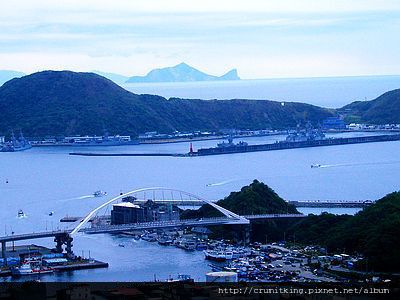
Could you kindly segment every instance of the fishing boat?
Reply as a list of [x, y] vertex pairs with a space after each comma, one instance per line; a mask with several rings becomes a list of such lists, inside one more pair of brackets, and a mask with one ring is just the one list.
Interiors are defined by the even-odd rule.
[[145, 241], [152, 242], [156, 242], [157, 240], [157, 234], [153, 233], [145, 233], [141, 235], [141, 239]]
[[196, 245], [195, 241], [189, 240], [187, 240], [185, 241], [183, 246], [185, 250], [190, 251], [194, 251], [196, 249]]
[[29, 263], [23, 263], [21, 266], [12, 268], [11, 270], [12, 276], [20, 276], [29, 275], [42, 274], [53, 273], [54, 271], [54, 269], [46, 267], [41, 266], [39, 267], [31, 267], [33, 266]]
[[173, 242], [173, 240], [166, 236], [162, 236], [164, 237], [159, 237], [157, 240], [158, 244], [165, 246], [171, 245]]
[[194, 282], [194, 278], [193, 280], [190, 275], [182, 274], [178, 274], [178, 278], [177, 279], [173, 279], [172, 277], [167, 280], [167, 282]]
[[199, 242], [198, 244], [197, 242], [196, 249], [196, 250], [200, 251], [207, 250], [208, 248], [207, 243], [203, 242]]
[[208, 250], [204, 250], [203, 253], [205, 254], [205, 258], [209, 260], [220, 261], [220, 262], [233, 259], [233, 252], [229, 251], [224, 251]]

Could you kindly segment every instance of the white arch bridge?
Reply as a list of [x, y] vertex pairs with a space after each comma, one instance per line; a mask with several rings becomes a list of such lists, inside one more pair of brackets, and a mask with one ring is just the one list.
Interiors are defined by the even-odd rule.
[[[252, 215], [241, 216], [230, 211], [220, 206], [214, 202], [202, 198], [191, 193], [175, 189], [156, 187], [150, 187], [133, 190], [119, 195], [113, 198], [108, 200], [95, 208], [82, 218], [77, 218], [77, 224], [71, 229], [20, 234], [10, 235], [0, 237], [0, 242], [2, 245], [2, 257], [6, 257], [6, 243], [21, 240], [28, 240], [49, 237], [54, 237], [56, 244], [56, 250], [62, 251], [62, 245], [65, 244], [67, 252], [72, 252], [72, 244], [73, 236], [80, 232], [89, 234], [112, 233], [150, 229], [160, 229], [190, 227], [218, 225], [249, 225], [251, 220], [291, 218], [301, 218], [306, 216], [299, 214], [274, 214]], [[152, 201], [162, 203], [169, 203], [186, 205], [191, 204], [198, 205], [202, 203], [209, 204], [223, 215], [222, 217], [189, 219], [164, 221], [157, 221], [116, 225], [106, 224], [87, 227], [88, 223], [93, 220], [100, 211], [128, 196], [134, 196], [132, 203], [138, 203], [149, 200], [149, 195], [152, 196]], [[139, 198], [142, 194], [142, 199]]]

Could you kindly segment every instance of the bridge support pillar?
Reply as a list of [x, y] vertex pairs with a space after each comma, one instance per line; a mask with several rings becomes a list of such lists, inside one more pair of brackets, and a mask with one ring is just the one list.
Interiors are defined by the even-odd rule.
[[2, 257], [4, 260], [4, 265], [7, 266], [6, 250], [6, 242], [2, 242], [1, 245], [2, 251], [1, 249]]
[[58, 235], [54, 238], [54, 242], [56, 242], [56, 246], [55, 251], [58, 253], [62, 253], [63, 251], [63, 247], [62, 249], [63, 242], [62, 237]]
[[251, 225], [249, 224], [247, 225], [243, 225], [243, 242], [244, 246], [245, 246], [249, 245], [251, 240], [250, 241], [251, 235]]
[[73, 244], [72, 243], [73, 239], [69, 234], [66, 238], [66, 251], [68, 255], [72, 255], [73, 253], [72, 248]]
[[245, 224], [247, 225], [233, 225], [232, 227], [233, 236], [235, 241], [244, 245], [245, 246], [249, 244], [250, 243], [251, 229], [251, 225], [249, 224]]

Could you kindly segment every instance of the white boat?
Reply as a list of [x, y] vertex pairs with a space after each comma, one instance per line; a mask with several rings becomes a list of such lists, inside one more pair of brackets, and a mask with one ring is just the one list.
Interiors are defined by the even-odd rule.
[[222, 251], [208, 250], [204, 250], [203, 253], [205, 254], [205, 258], [209, 260], [220, 261], [232, 260], [233, 258], [233, 252], [231, 251]]
[[194, 278], [193, 280], [190, 275], [182, 274], [178, 274], [178, 278], [177, 279], [173, 279], [172, 277], [168, 279], [167, 278], [167, 282], [194, 282]]
[[99, 190], [97, 192], [96, 190], [93, 194], [93, 196], [97, 197], [101, 197], [107, 195], [107, 192]]
[[21, 265], [21, 266], [13, 268], [11, 271], [12, 275], [15, 276], [31, 275], [38, 274], [43, 274], [50, 273], [54, 272], [54, 269], [50, 268], [42, 267], [34, 267], [33, 269], [30, 263], [25, 263]]
[[196, 249], [196, 245], [195, 241], [188, 240], [184, 242], [183, 247], [186, 250], [190, 251], [194, 251]]
[[26, 216], [22, 209], [20, 209], [17, 214], [17, 218], [25, 218]]

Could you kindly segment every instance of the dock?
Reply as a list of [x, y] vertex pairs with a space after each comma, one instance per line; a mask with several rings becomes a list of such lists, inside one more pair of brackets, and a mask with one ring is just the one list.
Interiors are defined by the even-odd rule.
[[377, 142], [400, 141], [400, 134], [389, 134], [387, 135], [380, 135], [356, 137], [342, 138], [332, 138], [315, 140], [290, 142], [284, 141], [267, 144], [243, 145], [235, 145], [224, 147], [202, 148], [190, 154], [189, 156], [200, 156], [215, 155], [239, 153], [251, 152], [280, 150], [315, 147], [329, 146], [346, 145], [350, 144], [371, 143]]
[[326, 208], [362, 208], [370, 205], [374, 203], [374, 201], [368, 200], [331, 200], [333, 201], [327, 200], [304, 200], [302, 201], [288, 201], [288, 203], [293, 205], [296, 207], [310, 207], [317, 208], [315, 207]]
[[65, 271], [80, 270], [85, 269], [104, 268], [108, 268], [109, 264], [108, 263], [95, 260], [94, 260], [90, 262], [80, 263], [79, 263], [64, 265], [55, 266], [52, 268], [56, 271]]
[[70, 152], [69, 155], [78, 156], [101, 157], [190, 157], [229, 154], [251, 152], [270, 151], [292, 149], [329, 146], [347, 145], [351, 144], [370, 143], [380, 142], [399, 141], [400, 139], [400, 134], [388, 134], [384, 135], [380, 135], [344, 138], [330, 138], [317, 140], [301, 141], [290, 142], [284, 141], [266, 144], [242, 145], [235, 145], [224, 147], [201, 148], [196, 151], [185, 153], [118, 153], [96, 152]]

